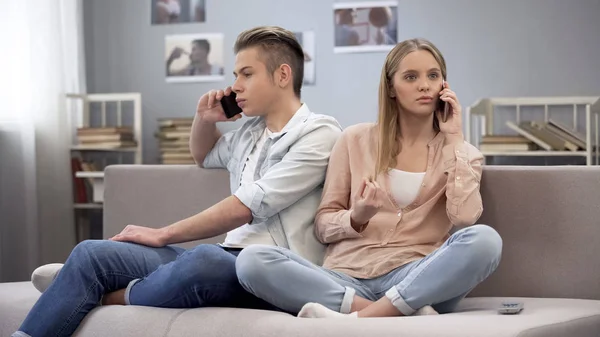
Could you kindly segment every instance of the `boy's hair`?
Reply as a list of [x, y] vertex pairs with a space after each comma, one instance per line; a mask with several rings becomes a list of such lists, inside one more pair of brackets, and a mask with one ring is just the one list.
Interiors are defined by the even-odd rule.
[[262, 49], [260, 56], [270, 74], [273, 74], [277, 68], [283, 64], [288, 64], [292, 70], [293, 88], [295, 95], [300, 99], [304, 72], [304, 53], [302, 47], [292, 32], [280, 27], [274, 26], [260, 26], [242, 32], [237, 38], [234, 48], [236, 54], [245, 49], [253, 47], [258, 47]]

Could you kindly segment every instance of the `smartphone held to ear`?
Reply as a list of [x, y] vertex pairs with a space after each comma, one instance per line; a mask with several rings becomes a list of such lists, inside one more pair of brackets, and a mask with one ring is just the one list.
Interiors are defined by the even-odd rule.
[[238, 105], [236, 101], [236, 94], [235, 92], [231, 92], [231, 94], [227, 96], [223, 96], [223, 97], [220, 101], [221, 104], [225, 114], [227, 118], [231, 118], [237, 115], [238, 114], [242, 113], [242, 110]]
[[[437, 110], [441, 112], [442, 120], [442, 122], [446, 122], [449, 114], [450, 107], [448, 103], [438, 98], [438, 105]], [[442, 84], [442, 91], [445, 87], [445, 82], [443, 79]]]

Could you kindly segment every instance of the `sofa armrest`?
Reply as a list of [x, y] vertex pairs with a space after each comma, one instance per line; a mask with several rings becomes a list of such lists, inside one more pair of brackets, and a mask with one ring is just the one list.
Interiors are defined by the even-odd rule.
[[[229, 188], [229, 172], [222, 169], [205, 169], [192, 165], [112, 165], [105, 169], [105, 182], [103, 220], [103, 238], [109, 238], [118, 233], [128, 224], [132, 224], [156, 228], [160, 228], [203, 211], [225, 198], [231, 195]], [[213, 238], [181, 244], [182, 247], [192, 247], [200, 243], [213, 243], [222, 242], [224, 235]]]

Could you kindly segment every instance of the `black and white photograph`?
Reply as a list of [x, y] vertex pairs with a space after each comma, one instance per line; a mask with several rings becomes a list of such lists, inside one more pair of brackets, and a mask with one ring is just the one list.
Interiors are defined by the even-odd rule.
[[201, 23], [206, 21], [206, 0], [151, 0], [151, 6], [152, 24], [155, 25], [173, 24], [188, 23]]
[[301, 32], [295, 32], [296, 37], [303, 49], [304, 53], [304, 79], [303, 83], [306, 85], [315, 85], [316, 81], [316, 72], [315, 65], [316, 61], [315, 48], [315, 31], [303, 31]]
[[397, 2], [393, 1], [382, 1], [378, 2], [368, 2], [334, 3], [334, 34], [335, 40], [334, 53], [370, 52], [389, 51], [397, 44], [397, 29], [398, 23], [397, 6]]
[[166, 78], [167, 82], [173, 83], [178, 82], [211, 82], [224, 80], [224, 75], [223, 34], [213, 33], [211, 34], [192, 34], [172, 35], [165, 37], [165, 56]]

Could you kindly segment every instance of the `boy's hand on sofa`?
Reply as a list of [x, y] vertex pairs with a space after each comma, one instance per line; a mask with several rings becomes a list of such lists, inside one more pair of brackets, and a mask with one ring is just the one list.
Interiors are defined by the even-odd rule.
[[152, 247], [160, 248], [165, 246], [166, 242], [164, 234], [164, 229], [158, 229], [145, 227], [141, 226], [131, 225], [127, 225], [122, 232], [116, 235], [109, 239], [113, 241], [130, 242]]

